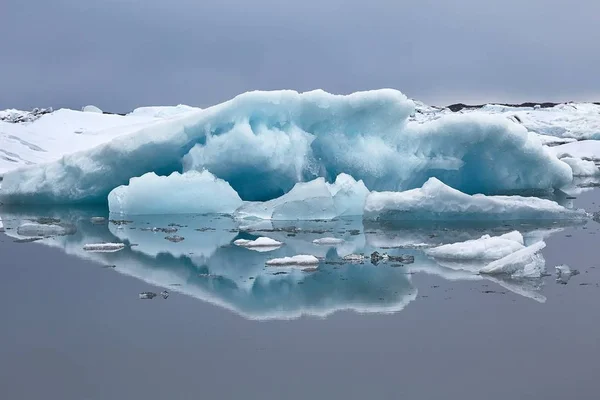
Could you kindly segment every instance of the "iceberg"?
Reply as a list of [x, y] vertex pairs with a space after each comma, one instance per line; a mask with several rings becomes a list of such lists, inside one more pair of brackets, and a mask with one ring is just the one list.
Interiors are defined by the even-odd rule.
[[489, 235], [485, 235], [478, 239], [444, 245], [437, 247], [425, 250], [425, 253], [434, 258], [456, 261], [475, 260], [497, 260], [524, 248], [524, 239], [520, 232], [514, 231], [503, 235], [494, 237]]
[[560, 159], [569, 165], [572, 169], [574, 177], [590, 177], [600, 175], [600, 170], [593, 161], [582, 160], [581, 158], [569, 157], [564, 157]]
[[[244, 201], [270, 201], [290, 191], [297, 183], [310, 181], [320, 177], [330, 182], [342, 172], [362, 181], [369, 190], [400, 191], [419, 187], [431, 177], [436, 177], [464, 193], [505, 193], [522, 190], [559, 188], [572, 182], [572, 170], [523, 127], [499, 116], [476, 113], [442, 116], [438, 119], [422, 123], [409, 121], [416, 105], [398, 91], [387, 89], [345, 95], [333, 95], [320, 90], [304, 93], [291, 91], [249, 92], [217, 106], [173, 114], [167, 118], [155, 118], [156, 114], [119, 116], [90, 113], [78, 113], [97, 118], [114, 120], [117, 126], [108, 133], [71, 135], [81, 127], [75, 124], [61, 136], [60, 145], [70, 144], [48, 156], [19, 164], [30, 167], [6, 171], [0, 193], [0, 201], [12, 204], [106, 204], [108, 194], [131, 179], [152, 172], [160, 176], [178, 172], [207, 169], [217, 177], [228, 182]], [[14, 139], [2, 136], [0, 143], [2, 149], [15, 147]], [[52, 117], [54, 113], [39, 118], [35, 124]], [[30, 149], [21, 153], [39, 155]], [[72, 138], [87, 136], [85, 142]], [[57, 130], [59, 125], [51, 125], [50, 130]]]
[[362, 216], [365, 200], [369, 192], [362, 181], [355, 181], [352, 177], [341, 173], [333, 184], [326, 183], [323, 177], [309, 182], [297, 183], [289, 192], [278, 198], [264, 202], [248, 202], [235, 211], [235, 216], [240, 219], [249, 218], [255, 218], [267, 220], [327, 220], [344, 216]]
[[499, 275], [508, 275], [514, 278], [540, 278], [545, 269], [545, 261], [540, 252], [546, 245], [545, 241], [540, 241], [506, 256], [498, 260], [492, 262], [480, 270], [480, 274]]
[[583, 140], [554, 147], [550, 149], [558, 158], [571, 157], [575, 157], [590, 161], [600, 161], [600, 140]]
[[182, 174], [175, 172], [168, 176], [158, 176], [154, 173], [149, 173], [137, 178], [132, 178], [127, 186], [120, 186], [111, 191], [108, 196], [109, 209], [111, 213], [134, 215], [171, 214], [231, 213], [242, 205], [242, 201], [238, 195], [227, 182], [217, 178], [208, 171], [190, 171]]
[[366, 199], [364, 219], [382, 221], [388, 220], [397, 221], [412, 221], [427, 220], [448, 221], [539, 220], [584, 219], [588, 217], [586, 211], [568, 209], [553, 201], [533, 197], [511, 196], [486, 196], [481, 194], [469, 195], [452, 188], [435, 178], [431, 178], [419, 189], [415, 189], [402, 192], [372, 192]]

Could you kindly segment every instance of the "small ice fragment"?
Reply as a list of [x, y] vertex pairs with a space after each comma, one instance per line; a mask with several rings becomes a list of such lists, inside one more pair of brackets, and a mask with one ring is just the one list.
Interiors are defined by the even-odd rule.
[[175, 236], [166, 236], [165, 239], [171, 242], [175, 243], [180, 242], [184, 240], [185, 240], [185, 238], [181, 236], [173, 235]]
[[260, 237], [254, 240], [239, 239], [234, 241], [234, 244], [241, 247], [253, 248], [254, 247], [280, 247], [283, 243], [273, 239], [266, 237]]
[[536, 277], [540, 277], [545, 267], [545, 261], [542, 255], [538, 253], [547, 245], [543, 240], [530, 246], [524, 248], [495, 261], [480, 269], [480, 274], [505, 274], [515, 278]]
[[315, 256], [309, 255], [295, 255], [297, 256], [289, 257], [277, 258], [267, 261], [267, 266], [297, 266], [318, 265], [319, 261]]
[[157, 294], [152, 292], [143, 292], [139, 294], [139, 298], [142, 299], [152, 299], [157, 296]]
[[22, 236], [33, 237], [39, 237], [60, 236], [72, 234], [76, 233], [76, 228], [74, 226], [68, 225], [42, 224], [44, 223], [24, 223], [17, 228], [17, 233]]
[[121, 243], [100, 243], [96, 244], [87, 244], [83, 246], [84, 251], [95, 252], [114, 252], [122, 250], [125, 246], [125, 244]]
[[382, 261], [385, 262], [388, 260], [388, 256], [386, 253], [380, 254], [379, 252], [375, 251], [371, 254], [370, 259], [372, 264], [375, 265]]
[[563, 264], [564, 265], [559, 265], [555, 267], [557, 277], [556, 278], [556, 282], [562, 284], [567, 284], [570, 279], [574, 276], [579, 274], [579, 271], [577, 270], [572, 269], [568, 266]]
[[317, 245], [332, 245], [330, 246], [341, 244], [345, 242], [343, 239], [328, 237], [324, 237], [326, 238], [322, 238], [313, 240], [313, 243]]
[[160, 293], [160, 295], [164, 298], [162, 299], [167, 299], [169, 296], [169, 292], [165, 290]]
[[354, 263], [360, 263], [364, 262], [365, 258], [365, 256], [361, 254], [350, 254], [343, 257], [343, 260]]
[[405, 264], [410, 264], [414, 263], [414, 256], [410, 255], [404, 255], [396, 256], [388, 255], [388, 260], [392, 262], [397, 262]]
[[104, 224], [106, 222], [106, 218], [102, 217], [92, 217], [90, 220], [91, 223], [96, 224]]

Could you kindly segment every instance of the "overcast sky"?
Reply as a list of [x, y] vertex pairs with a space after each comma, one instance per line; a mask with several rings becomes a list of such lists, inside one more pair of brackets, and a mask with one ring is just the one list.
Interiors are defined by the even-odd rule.
[[183, 103], [200, 106], [215, 104], [248, 90], [294, 89], [302, 91], [318, 88], [337, 93], [388, 87], [399, 89], [409, 96], [432, 104], [443, 105], [455, 102], [580, 101], [591, 100], [600, 101], [600, 1], [596, 0], [386, 0], [95, 0], [0, 0], [0, 108], [65, 107], [78, 108], [86, 104], [94, 104], [108, 111], [128, 111], [140, 105], [166, 105]]

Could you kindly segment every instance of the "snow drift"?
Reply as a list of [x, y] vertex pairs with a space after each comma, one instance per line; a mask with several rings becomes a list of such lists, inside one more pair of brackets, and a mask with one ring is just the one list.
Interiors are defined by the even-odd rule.
[[[321, 177], [330, 182], [341, 173], [346, 173], [363, 182], [369, 190], [397, 191], [420, 187], [429, 177], [437, 177], [453, 187], [467, 193], [494, 193], [528, 189], [547, 189], [566, 185], [572, 181], [572, 171], [524, 128], [502, 117], [481, 114], [451, 115], [426, 123], [408, 122], [415, 104], [395, 89], [355, 93], [347, 96], [333, 95], [319, 90], [305, 93], [291, 91], [249, 92], [209, 109], [169, 114], [170, 118], [147, 120], [134, 129], [129, 125], [126, 134], [115, 134], [110, 141], [92, 148], [78, 147], [81, 152], [66, 155], [59, 160], [5, 173], [0, 200], [6, 203], [54, 204], [105, 203], [111, 190], [149, 172], [166, 175], [184, 170], [208, 170], [231, 185], [244, 200], [261, 201], [273, 199], [290, 191], [296, 183]], [[100, 118], [108, 117], [101, 114], [84, 113]]]

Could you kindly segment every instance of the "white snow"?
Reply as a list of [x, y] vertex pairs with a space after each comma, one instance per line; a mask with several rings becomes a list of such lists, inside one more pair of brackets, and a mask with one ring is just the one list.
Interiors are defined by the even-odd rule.
[[578, 177], [590, 177], [600, 175], [600, 170], [593, 161], [582, 160], [581, 158], [568, 157], [564, 157], [560, 160], [566, 163], [571, 167], [573, 172], [573, 176]]
[[313, 240], [313, 243], [319, 245], [335, 246], [336, 245], [342, 244], [346, 241], [344, 239], [329, 237], [324, 237], [326, 238], [321, 238]]
[[241, 247], [245, 247], [257, 251], [271, 251], [277, 249], [283, 245], [283, 243], [273, 239], [266, 237], [258, 237], [257, 239], [253, 240], [239, 239], [234, 241], [234, 244]]
[[[12, 154], [2, 153], [4, 172], [26, 164], [32, 167], [5, 173], [0, 196], [3, 203], [103, 203], [112, 189], [148, 172], [164, 175], [180, 170], [183, 161], [186, 170], [207, 168], [216, 176], [227, 181], [243, 200], [263, 201], [275, 198], [287, 192], [298, 182], [323, 177], [329, 180], [343, 172], [362, 182], [371, 190], [405, 190], [421, 186], [428, 178], [442, 174], [446, 183], [466, 193], [485, 193], [514, 190], [559, 188], [571, 182], [573, 172], [523, 127], [501, 116], [478, 113], [443, 115], [438, 119], [422, 123], [408, 121], [416, 106], [400, 92], [393, 90], [380, 90], [341, 96], [319, 91], [300, 93], [292, 91], [248, 92], [222, 104], [202, 110], [170, 114], [169, 118], [159, 119], [155, 111], [121, 116], [61, 110], [44, 116], [30, 124], [11, 124], [9, 131], [1, 128], [0, 149]], [[23, 140], [44, 150], [34, 150], [18, 140]]]
[[524, 243], [523, 236], [517, 230], [503, 235], [494, 237], [484, 235], [478, 239], [444, 245], [437, 247], [425, 250], [426, 254], [435, 258], [454, 260], [497, 260], [524, 248]]
[[573, 138], [564, 138], [553, 136], [541, 134], [539, 134], [532, 132], [532, 134], [536, 136], [542, 143], [543, 145], [550, 146], [555, 146], [564, 144], [569, 143], [576, 142], [577, 140]]
[[93, 105], [87, 105], [82, 108], [82, 112], [94, 113], [103, 114], [103, 111], [99, 108]]
[[125, 245], [122, 243], [100, 243], [96, 244], [87, 244], [83, 246], [83, 250], [90, 252], [114, 252], [119, 251], [125, 248]]
[[333, 184], [326, 183], [324, 178], [318, 178], [310, 182], [296, 184], [289, 192], [278, 198], [265, 202], [247, 202], [235, 212], [236, 218], [256, 218], [268, 220], [312, 220], [321, 219], [326, 220], [342, 216], [353, 216], [362, 215], [365, 200], [369, 192], [361, 181], [355, 181], [351, 176], [341, 173]]
[[164, 119], [165, 118], [171, 118], [180, 116], [184, 114], [201, 110], [200, 108], [192, 107], [185, 105], [179, 105], [175, 106], [153, 106], [141, 107], [137, 108], [127, 115], [132, 116], [158, 118]]
[[497, 274], [508, 275], [514, 278], [531, 278], [540, 277], [544, 271], [545, 267], [545, 261], [540, 252], [546, 245], [545, 241], [540, 241], [506, 256], [498, 260], [492, 262], [478, 272], [482, 274], [496, 275]]
[[373, 192], [367, 197], [364, 219], [379, 220], [417, 220], [421, 219], [442, 220], [508, 220], [531, 219], [580, 219], [587, 218], [585, 211], [567, 209], [552, 201], [534, 197], [469, 195], [452, 188], [435, 178], [431, 178], [419, 189], [415, 189], [403, 192]]
[[135, 215], [168, 214], [231, 213], [242, 205], [242, 201], [238, 195], [227, 182], [217, 178], [208, 171], [190, 171], [182, 174], [175, 172], [167, 177], [149, 173], [137, 178], [132, 178], [127, 186], [120, 186], [111, 191], [108, 196], [109, 209], [111, 213]]
[[314, 266], [318, 265], [319, 261], [315, 256], [309, 255], [294, 255], [296, 256], [279, 258], [271, 259], [265, 263], [269, 266], [296, 266], [300, 267], [305, 266]]

